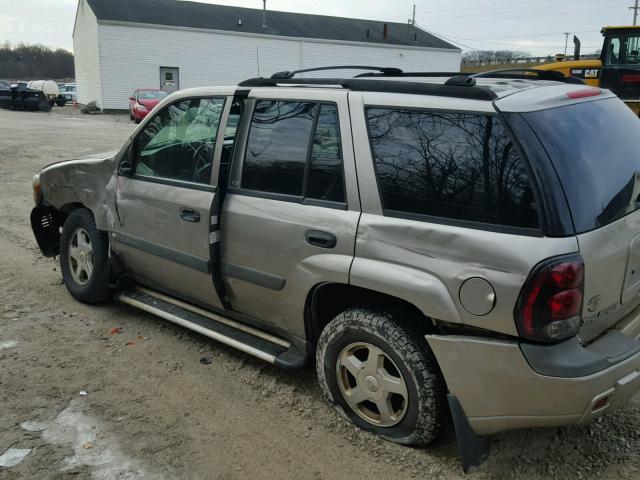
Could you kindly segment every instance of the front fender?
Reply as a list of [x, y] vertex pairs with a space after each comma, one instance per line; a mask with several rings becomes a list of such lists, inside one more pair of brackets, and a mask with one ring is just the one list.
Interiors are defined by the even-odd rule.
[[39, 174], [42, 194], [45, 204], [59, 210], [68, 205], [75, 204], [80, 204], [92, 211], [98, 228], [102, 230], [107, 230], [108, 226], [113, 223], [114, 197], [116, 178], [116, 160], [114, 154], [98, 155], [80, 160], [74, 160], [57, 163], [47, 167]]

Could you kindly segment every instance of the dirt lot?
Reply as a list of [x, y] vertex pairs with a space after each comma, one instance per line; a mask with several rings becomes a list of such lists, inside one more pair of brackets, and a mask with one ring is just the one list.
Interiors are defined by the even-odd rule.
[[[22, 462], [10, 468], [0, 468], [0, 479], [258, 479], [463, 478], [452, 432], [430, 449], [416, 450], [393, 445], [348, 425], [325, 404], [311, 370], [285, 374], [270, 366], [146, 314], [116, 303], [90, 308], [71, 300], [62, 283], [57, 261], [41, 257], [32, 236], [28, 219], [32, 204], [30, 181], [33, 174], [50, 162], [118, 148], [134, 127], [125, 116], [83, 116], [66, 108], [55, 108], [51, 114], [0, 111], [0, 405], [0, 456], [9, 448], [32, 449]], [[492, 457], [482, 468], [465, 478], [479, 479], [598, 478], [640, 478], [640, 397], [629, 405], [591, 425], [562, 429], [513, 432], [493, 437]], [[204, 366], [199, 359], [210, 354], [214, 362]]]

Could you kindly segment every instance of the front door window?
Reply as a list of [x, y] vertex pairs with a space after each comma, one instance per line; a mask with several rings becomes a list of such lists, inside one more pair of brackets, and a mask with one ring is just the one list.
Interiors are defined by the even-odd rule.
[[145, 176], [203, 184], [210, 184], [215, 144], [224, 103], [223, 98], [199, 98], [179, 101], [164, 108], [148, 123], [137, 139], [135, 174]]

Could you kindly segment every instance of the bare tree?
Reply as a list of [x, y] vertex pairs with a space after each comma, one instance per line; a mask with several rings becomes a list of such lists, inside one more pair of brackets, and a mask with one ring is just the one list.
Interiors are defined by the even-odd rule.
[[14, 45], [7, 41], [0, 45], [0, 74], [4, 79], [17, 80], [48, 79], [60, 80], [74, 77], [74, 58], [72, 53], [63, 49], [53, 49], [40, 45], [29, 45], [22, 43]]

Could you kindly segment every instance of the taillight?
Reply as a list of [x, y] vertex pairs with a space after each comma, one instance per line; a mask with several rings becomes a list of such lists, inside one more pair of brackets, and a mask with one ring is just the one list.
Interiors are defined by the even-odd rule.
[[573, 336], [577, 333], [581, 323], [584, 281], [584, 264], [581, 255], [570, 255], [555, 258], [545, 261], [534, 268], [521, 292], [515, 312], [515, 317], [520, 336], [529, 339], [541, 341], [556, 341], [565, 339]]

